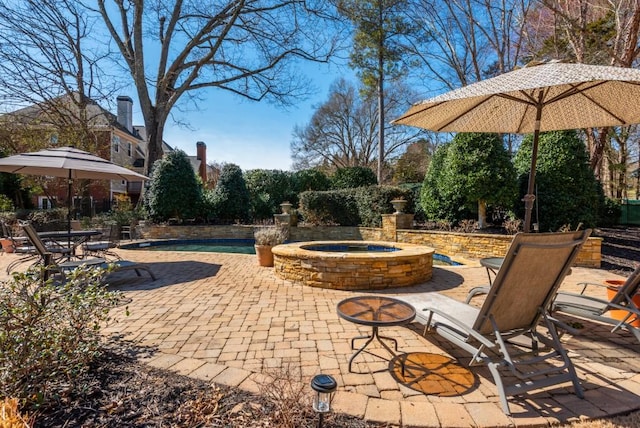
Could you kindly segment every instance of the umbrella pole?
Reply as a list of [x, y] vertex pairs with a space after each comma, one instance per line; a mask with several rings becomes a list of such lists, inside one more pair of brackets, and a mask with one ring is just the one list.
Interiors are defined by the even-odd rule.
[[530, 170], [527, 193], [522, 200], [525, 202], [525, 213], [524, 232], [528, 234], [531, 230], [531, 225], [532, 211], [535, 199], [534, 190], [536, 169], [541, 117], [542, 113], [542, 101], [543, 93], [540, 92], [539, 97], [539, 101], [536, 106], [536, 119], [534, 127], [534, 131]]
[[68, 214], [67, 218], [68, 222], [68, 247], [71, 248], [71, 214], [72, 204], [71, 200], [72, 196], [72, 172], [70, 168], [68, 178]]

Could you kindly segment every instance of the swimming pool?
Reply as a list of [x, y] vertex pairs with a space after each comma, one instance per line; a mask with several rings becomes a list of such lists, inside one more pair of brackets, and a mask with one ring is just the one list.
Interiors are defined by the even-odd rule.
[[160, 251], [174, 251], [207, 252], [231, 253], [242, 254], [255, 254], [254, 239], [203, 239], [201, 240], [168, 240], [152, 241], [128, 244], [120, 245], [120, 248], [137, 250]]
[[[197, 252], [213, 252], [224, 253], [247, 254], [255, 254], [254, 240], [252, 239], [181, 239], [174, 239], [170, 240], [164, 240], [143, 242], [119, 245], [121, 249], [126, 249], [156, 251], [174, 251]], [[433, 253], [433, 265], [450, 266], [458, 266], [462, 264], [453, 260], [448, 256], [441, 254]], [[345, 251], [337, 246], [333, 248], [326, 249], [326, 251]]]

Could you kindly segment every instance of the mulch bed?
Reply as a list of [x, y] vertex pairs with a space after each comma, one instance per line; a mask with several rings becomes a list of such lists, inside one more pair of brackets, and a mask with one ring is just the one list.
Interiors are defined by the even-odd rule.
[[[90, 370], [77, 383], [80, 387], [52, 401], [53, 405], [36, 412], [34, 427], [117, 427], [121, 428], [182, 427], [257, 427], [316, 427], [318, 419], [307, 400], [295, 398], [293, 400], [278, 396], [283, 391], [298, 392], [309, 385], [288, 387], [268, 385], [273, 394], [256, 395], [234, 388], [213, 385], [208, 382], [190, 378], [165, 370], [156, 369], [137, 362], [137, 355], [153, 351], [117, 341], [112, 341], [103, 355], [95, 361]], [[346, 415], [327, 414], [323, 426], [329, 428], [348, 427], [352, 428], [381, 427]]]
[[602, 246], [601, 250], [602, 254], [602, 263], [601, 268], [627, 277], [635, 268], [640, 261], [640, 227], [616, 227], [614, 228], [599, 228], [595, 229], [592, 235], [603, 238]]
[[[80, 387], [56, 399], [56, 405], [37, 411], [35, 427], [232, 427], [316, 427], [317, 418], [307, 401], [284, 405], [269, 394], [253, 395], [235, 388], [213, 387], [210, 383], [193, 379], [164, 370], [154, 369], [137, 362], [136, 357], [142, 350], [117, 343], [111, 346], [79, 383]], [[602, 268], [626, 276], [640, 260], [640, 228], [600, 228], [595, 230], [593, 236], [603, 237], [602, 251], [603, 259]], [[346, 427], [350, 428], [371, 427], [382, 427], [352, 417], [330, 414], [325, 420], [324, 426], [328, 428]]]

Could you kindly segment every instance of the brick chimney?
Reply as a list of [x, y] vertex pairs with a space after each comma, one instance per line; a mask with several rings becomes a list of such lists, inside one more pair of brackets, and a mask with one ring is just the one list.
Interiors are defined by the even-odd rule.
[[119, 124], [126, 128], [129, 132], [133, 133], [132, 116], [132, 110], [133, 102], [131, 98], [127, 96], [117, 96], [117, 120]]
[[199, 174], [201, 178], [203, 183], [207, 182], [206, 146], [205, 142], [199, 141], [196, 144], [197, 151], [196, 152], [196, 157], [200, 162], [199, 170]]

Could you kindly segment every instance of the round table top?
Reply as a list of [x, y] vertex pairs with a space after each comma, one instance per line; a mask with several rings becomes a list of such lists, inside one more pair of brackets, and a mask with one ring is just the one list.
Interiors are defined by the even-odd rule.
[[41, 238], [50, 239], [77, 238], [82, 237], [87, 237], [100, 235], [103, 233], [98, 230], [70, 230], [72, 231], [64, 230], [59, 230], [57, 231], [48, 231], [38, 232], [38, 236]]
[[492, 269], [497, 270], [500, 268], [503, 263], [504, 259], [503, 257], [486, 257], [488, 258], [484, 258], [480, 259], [480, 264], [485, 267], [488, 268]]
[[359, 296], [346, 299], [338, 303], [337, 310], [339, 316], [351, 322], [371, 326], [390, 326], [407, 324], [415, 318], [416, 312], [412, 305], [400, 300], [394, 298], [377, 296]]

